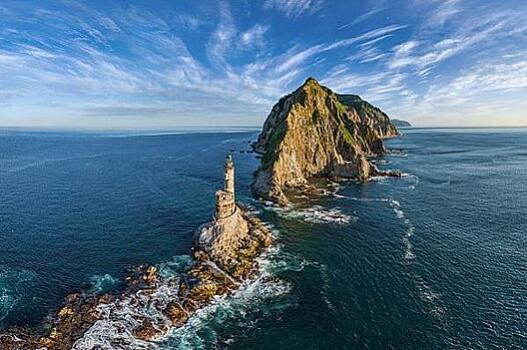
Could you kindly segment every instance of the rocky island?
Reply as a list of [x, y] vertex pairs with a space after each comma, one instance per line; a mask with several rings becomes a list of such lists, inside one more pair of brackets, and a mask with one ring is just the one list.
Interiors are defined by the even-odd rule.
[[258, 264], [256, 259], [273, 240], [272, 234], [261, 221], [235, 200], [234, 164], [230, 154], [225, 163], [225, 187], [216, 193], [216, 208], [212, 222], [199, 227], [194, 237], [193, 260], [184, 273], [174, 276], [163, 276], [155, 266], [138, 266], [125, 280], [128, 287], [118, 295], [77, 293], [68, 296], [62, 308], [40, 327], [17, 327], [9, 329], [0, 335], [0, 350], [50, 350], [115, 348], [124, 349], [145, 348], [149, 342], [162, 338], [171, 329], [184, 325], [195, 312], [210, 304], [215, 298], [233, 293], [258, 273]]
[[252, 187], [256, 196], [284, 205], [289, 202], [287, 192], [294, 190], [304, 190], [311, 187], [310, 180], [322, 177], [333, 179], [355, 179], [363, 181], [375, 175], [398, 175], [397, 172], [381, 172], [368, 158], [384, 154], [386, 151], [382, 139], [398, 136], [398, 131], [384, 112], [355, 95], [344, 95], [335, 93], [312, 78], [308, 78], [302, 86], [292, 93], [281, 98], [271, 111], [264, 124], [263, 129], [252, 148], [263, 156]]

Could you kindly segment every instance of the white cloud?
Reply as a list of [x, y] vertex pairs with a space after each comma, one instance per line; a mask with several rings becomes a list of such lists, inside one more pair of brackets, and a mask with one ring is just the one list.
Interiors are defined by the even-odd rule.
[[377, 8], [379, 9], [374, 9], [367, 12], [357, 17], [352, 21], [351, 22], [341, 26], [336, 29], [341, 30], [342, 30], [355, 25], [362, 22], [379, 13], [385, 10], [385, 8]]
[[455, 103], [456, 98], [468, 99], [479, 95], [484, 92], [514, 89], [527, 89], [527, 60], [510, 63], [494, 64], [489, 64], [479, 67], [473, 69], [456, 78], [448, 84], [441, 87], [433, 87], [426, 97], [427, 101]]
[[174, 20], [177, 24], [188, 30], [193, 31], [197, 29], [202, 25], [204, 24], [204, 22], [198, 18], [189, 14], [183, 13], [179, 13], [175, 16]]
[[244, 32], [240, 33], [239, 38], [240, 45], [243, 47], [263, 47], [264, 43], [264, 36], [269, 28], [269, 26], [257, 24]]
[[277, 10], [287, 17], [290, 18], [295, 19], [305, 15], [311, 15], [321, 10], [322, 6], [322, 0], [266, 0], [264, 3], [264, 8], [269, 9], [273, 9]]
[[369, 46], [373, 45], [373, 44], [388, 38], [393, 36], [393, 34], [387, 34], [368, 41], [363, 43], [358, 46], [360, 47]]
[[386, 54], [379, 54], [374, 56], [366, 58], [360, 60], [359, 63], [363, 63], [372, 62], [378, 61], [386, 57]]
[[[418, 40], [413, 39], [395, 47], [392, 55], [388, 62], [388, 67], [392, 69], [408, 67], [413, 67], [418, 71], [422, 71], [447, 59], [460, 54], [474, 48], [483, 46], [489, 43], [494, 43], [501, 37], [506, 37], [515, 32], [519, 31], [518, 27], [519, 21], [518, 14], [507, 11], [488, 14], [486, 17], [479, 16], [474, 19], [468, 17], [455, 32], [440, 40], [433, 42], [429, 39], [422, 38]], [[522, 30], [526, 30], [525, 25]]]
[[346, 39], [336, 41], [331, 44], [327, 45], [323, 50], [331, 50], [340, 48], [352, 45], [363, 40], [374, 39], [399, 30], [403, 29], [407, 27], [407, 25], [390, 25], [370, 31], [358, 36]]
[[[395, 115], [406, 117], [424, 124], [433, 125], [480, 125], [485, 123], [495, 125], [509, 125], [513, 123], [527, 125], [527, 116], [524, 111], [527, 100], [518, 100], [518, 96], [527, 96], [527, 60], [518, 60], [505, 63], [491, 63], [472, 68], [460, 74], [453, 79], [444, 83], [430, 85], [426, 93], [418, 98], [405, 99], [397, 103], [387, 102], [387, 109]], [[507, 123], [500, 118], [512, 121]]]
[[220, 21], [216, 29], [213, 33], [207, 45], [207, 49], [209, 57], [214, 64], [218, 64], [228, 70], [228, 64], [225, 56], [228, 50], [233, 44], [233, 40], [236, 34], [236, 30], [232, 16], [226, 3], [220, 2]]
[[[527, 27], [518, 11], [473, 12], [463, 17], [463, 22], [458, 21], [460, 12], [438, 5], [422, 20], [427, 29], [416, 32], [414, 26], [391, 24], [344, 39], [326, 42], [308, 41], [298, 33], [282, 47], [270, 38], [274, 33], [268, 22], [238, 28], [244, 23], [232, 15], [227, 4], [221, 3], [216, 17], [205, 20], [181, 13], [167, 18], [133, 7], [127, 7], [126, 11], [102, 13], [82, 4], [82, 17], [75, 11], [52, 12], [36, 9], [23, 19], [42, 23], [36, 30], [19, 30], [16, 20], [7, 23], [0, 31], [0, 39], [5, 43], [0, 50], [0, 102], [4, 111], [9, 106], [28, 110], [36, 116], [58, 114], [95, 118], [105, 116], [144, 118], [154, 115], [175, 123], [224, 116], [226, 121], [214, 119], [213, 123], [243, 122], [247, 117], [251, 124], [264, 117], [277, 98], [292, 89], [309, 75], [318, 74], [323, 83], [338, 92], [359, 94], [395, 116], [406, 117], [431, 116], [435, 111], [447, 109], [458, 110], [469, 106], [471, 111], [503, 111], [503, 106], [493, 102], [484, 107], [482, 99], [490, 94], [520, 94], [526, 91], [526, 53], [513, 44], [509, 47], [500, 44], [501, 40], [523, 35]], [[265, 4], [292, 18], [315, 13], [319, 2], [280, 2], [270, 1]], [[439, 76], [436, 70], [450, 58], [466, 54], [466, 64], [479, 68], [445, 71]], [[184, 34], [204, 37], [205, 44], [185, 41]], [[372, 10], [364, 15], [364, 20], [382, 10]], [[382, 49], [397, 39], [397, 45], [388, 50]], [[485, 52], [486, 48], [500, 46], [500, 51]], [[460, 2], [453, 2], [457, 10], [462, 9]], [[497, 56], [501, 61], [488, 61]]]
[[379, 55], [385, 55], [380, 52], [376, 47], [370, 46], [368, 47], [361, 47], [358, 52], [356, 52], [353, 54], [347, 57], [347, 60], [351, 62], [355, 61], [368, 60], [373, 58]]
[[460, 0], [441, 0], [439, 4], [435, 10], [433, 10], [427, 21], [427, 25], [433, 27], [442, 26], [450, 19], [462, 11], [461, 2]]
[[322, 51], [324, 45], [316, 45], [309, 48], [294, 54], [288, 52], [285, 56], [285, 60], [275, 69], [279, 72], [283, 72], [291, 69], [303, 63], [308, 59], [318, 53]]

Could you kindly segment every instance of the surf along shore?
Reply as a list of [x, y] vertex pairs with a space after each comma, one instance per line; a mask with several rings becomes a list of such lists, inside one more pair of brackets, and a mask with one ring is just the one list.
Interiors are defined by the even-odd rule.
[[[225, 164], [225, 187], [216, 193], [216, 209], [212, 221], [200, 227], [195, 234], [191, 261], [186, 271], [176, 276], [163, 276], [156, 266], [141, 265], [133, 268], [125, 279], [126, 288], [118, 294], [75, 293], [67, 296], [62, 308], [52, 315], [39, 327], [18, 326], [10, 328], [0, 335], [0, 348], [4, 350], [56, 350], [77, 349], [103, 344], [110, 347], [124, 348], [161, 339], [172, 329], [183, 326], [197, 311], [209, 305], [218, 297], [230, 295], [240, 288], [247, 281], [258, 277], [258, 258], [273, 241], [272, 233], [248, 208], [235, 201], [234, 178], [234, 162], [229, 154]], [[86, 337], [90, 334], [96, 334], [98, 329], [104, 329], [103, 336], [107, 335], [109, 339], [98, 339], [97, 344]]]

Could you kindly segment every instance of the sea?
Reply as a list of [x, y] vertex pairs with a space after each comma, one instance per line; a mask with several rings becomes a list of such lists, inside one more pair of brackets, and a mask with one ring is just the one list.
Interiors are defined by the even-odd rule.
[[[134, 349], [527, 349], [527, 129], [402, 128], [403, 137], [387, 140], [388, 154], [375, 160], [379, 168], [401, 170], [403, 177], [377, 177], [366, 183], [348, 182], [325, 184], [326, 196], [298, 197], [290, 207], [281, 208], [253, 199], [249, 188], [259, 161], [249, 145], [258, 135], [257, 129], [225, 130], [182, 130], [172, 133], [113, 133], [0, 130], [0, 329], [27, 324], [38, 327], [49, 314], [57, 310], [68, 293], [119, 293], [129, 268], [144, 263], [157, 265], [165, 275], [178, 274], [189, 261], [193, 235], [198, 226], [212, 219], [215, 191], [221, 188], [225, 155], [232, 153], [236, 167], [237, 199], [250, 206], [272, 229], [277, 241], [260, 259], [260, 275], [229, 297], [219, 299], [193, 316], [187, 325], [152, 343], [134, 343]], [[112, 349], [112, 343], [101, 338], [112, 336], [111, 328], [123, 320], [112, 320], [89, 331], [74, 349]], [[127, 313], [140, 313], [131, 306]]]

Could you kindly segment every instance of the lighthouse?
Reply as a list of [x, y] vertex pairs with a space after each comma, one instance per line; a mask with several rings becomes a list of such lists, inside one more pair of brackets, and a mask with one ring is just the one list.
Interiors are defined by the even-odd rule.
[[233, 161], [232, 156], [230, 153], [226, 158], [225, 167], [225, 179], [224, 190], [233, 194], [233, 196], [235, 192], [234, 183], [234, 165]]
[[215, 218], [219, 220], [229, 217], [234, 214], [236, 210], [235, 199], [234, 174], [234, 163], [231, 155], [229, 154], [226, 159], [225, 163], [224, 172], [224, 189], [216, 192], [216, 203]]

